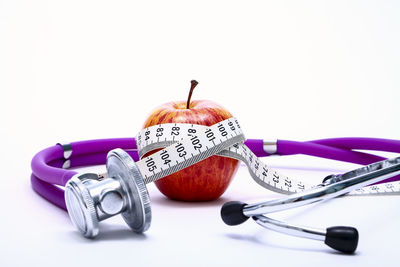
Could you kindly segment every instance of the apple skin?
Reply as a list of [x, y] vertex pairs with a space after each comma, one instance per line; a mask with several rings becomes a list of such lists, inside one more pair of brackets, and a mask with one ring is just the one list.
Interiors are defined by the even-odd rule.
[[[163, 178], [155, 182], [156, 186], [160, 192], [171, 199], [185, 201], [208, 201], [218, 199], [226, 190], [236, 173], [239, 166], [239, 161], [235, 159], [224, 157], [214, 155], [200, 162]], [[232, 117], [231, 113], [219, 105], [211, 101], [205, 100], [195, 100], [190, 102], [189, 109], [186, 109], [186, 101], [170, 102], [162, 105], [155, 109], [149, 116], [145, 122], [143, 128], [146, 128], [155, 125], [165, 123], [184, 123], [197, 124], [209, 126]], [[159, 150], [154, 150], [143, 156], [151, 155]]]

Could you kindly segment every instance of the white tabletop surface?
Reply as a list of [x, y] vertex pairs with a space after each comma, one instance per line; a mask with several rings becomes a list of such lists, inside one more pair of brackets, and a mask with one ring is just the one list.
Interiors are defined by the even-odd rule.
[[[373, 197], [347, 197], [274, 215], [292, 223], [322, 228], [337, 225], [356, 226], [361, 234], [357, 253], [351, 256], [338, 254], [320, 242], [282, 235], [262, 228], [251, 221], [234, 228], [223, 224], [219, 215], [221, 205], [230, 199], [251, 202], [281, 197], [260, 187], [252, 181], [245, 166], [241, 166], [232, 184], [219, 200], [205, 203], [184, 203], [168, 200], [152, 185], [148, 186], [152, 201], [153, 219], [151, 227], [144, 235], [136, 235], [130, 232], [120, 216], [102, 222], [100, 235], [94, 240], [84, 239], [76, 232], [64, 211], [53, 206], [33, 192], [29, 183], [31, 157], [38, 151], [59, 142], [103, 138], [135, 136], [151, 110], [162, 103], [186, 99], [190, 80], [197, 79], [200, 83], [192, 99], [210, 99], [224, 106], [238, 118], [247, 138], [308, 140], [319, 138], [347, 136], [362, 136], [400, 139], [400, 90], [400, 5], [397, 1], [109, 1], [36, 1], [0, 0], [0, 149], [1, 174], [0, 266], [117, 266], [309, 266], [339, 266], [343, 265], [377, 266], [398, 266], [400, 229], [399, 196]], [[358, 166], [302, 156], [263, 158], [269, 165], [289, 175], [317, 183], [328, 174], [346, 171]]]

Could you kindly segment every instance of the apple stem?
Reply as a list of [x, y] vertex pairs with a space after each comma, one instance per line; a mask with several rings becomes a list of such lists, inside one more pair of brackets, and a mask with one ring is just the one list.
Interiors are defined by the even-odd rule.
[[194, 89], [198, 84], [199, 83], [195, 80], [191, 80], [191, 86], [187, 102], [186, 109], [189, 109], [190, 102], [192, 94]]

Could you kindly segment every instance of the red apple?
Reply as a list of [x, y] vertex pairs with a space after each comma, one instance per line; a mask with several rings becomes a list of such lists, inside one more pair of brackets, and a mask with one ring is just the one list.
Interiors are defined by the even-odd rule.
[[[155, 182], [158, 189], [167, 197], [175, 200], [190, 201], [205, 201], [217, 199], [224, 193], [236, 173], [239, 166], [238, 160], [214, 155], [196, 164], [161, 179]], [[231, 113], [219, 105], [211, 101], [204, 100], [190, 101], [192, 92], [197, 83], [196, 81], [192, 81], [190, 93], [187, 101], [170, 102], [162, 105], [154, 110], [149, 116], [145, 122], [143, 128], [164, 123], [184, 123], [197, 124], [209, 126], [232, 117]], [[159, 150], [155, 150], [146, 154], [146, 157]]]

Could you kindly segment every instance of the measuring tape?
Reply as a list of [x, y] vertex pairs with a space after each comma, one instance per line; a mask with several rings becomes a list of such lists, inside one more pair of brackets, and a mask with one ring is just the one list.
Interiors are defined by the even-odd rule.
[[[245, 163], [251, 176], [258, 184], [267, 189], [278, 193], [289, 194], [295, 193], [315, 187], [306, 182], [290, 178], [270, 168], [264, 163], [244, 144], [245, 138], [237, 119], [235, 118], [230, 118], [211, 126], [183, 123], [169, 123], [156, 125], [146, 128], [139, 132], [136, 138], [139, 157], [142, 159], [136, 163], [142, 175], [146, 184], [155, 181], [196, 163], [210, 156], [215, 155], [237, 159]], [[353, 191], [347, 195], [377, 195], [400, 194], [400, 181], [382, 184], [369, 186]], [[147, 157], [143, 158], [147, 153], [162, 148], [161, 150]]]

